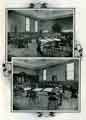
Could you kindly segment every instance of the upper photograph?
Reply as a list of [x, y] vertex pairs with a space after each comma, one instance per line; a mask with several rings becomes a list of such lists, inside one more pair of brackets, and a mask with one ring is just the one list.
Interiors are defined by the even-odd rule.
[[58, 8], [60, 9], [7, 9], [6, 16], [7, 17], [6, 24], [6, 35], [7, 40], [6, 44], [7, 44], [6, 52], [7, 60], [10, 61], [12, 57], [73, 57], [74, 39], [74, 10], [73, 8], [69, 9], [64, 8], [66, 9]]

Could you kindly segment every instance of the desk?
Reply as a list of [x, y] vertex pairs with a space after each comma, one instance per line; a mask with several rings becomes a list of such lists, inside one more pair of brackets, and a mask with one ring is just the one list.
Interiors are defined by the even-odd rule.
[[43, 45], [49, 42], [53, 42], [57, 41], [58, 42], [62, 40], [55, 38], [50, 39], [52, 38], [48, 38], [46, 39], [40, 39], [41, 45]]
[[30, 87], [26, 87], [25, 89], [24, 87], [24, 91], [27, 91], [32, 89]]
[[52, 88], [46, 88], [42, 91], [46, 92], [50, 92], [54, 89]]
[[46, 56], [57, 56], [58, 55], [59, 57], [58, 53], [59, 55], [58, 50], [58, 43], [62, 40], [55, 38], [50, 39], [52, 38], [46, 38], [48, 39], [40, 39], [40, 49], [42, 53], [43, 51], [43, 55]]
[[58, 42], [62, 40], [60, 39], [55, 38], [51, 40], [53, 41], [57, 41]]
[[44, 88], [37, 88], [33, 89], [33, 91], [38, 92], [39, 92]]
[[28, 96], [28, 91], [32, 89], [30, 87], [26, 87], [24, 88], [25, 94], [25, 96]]

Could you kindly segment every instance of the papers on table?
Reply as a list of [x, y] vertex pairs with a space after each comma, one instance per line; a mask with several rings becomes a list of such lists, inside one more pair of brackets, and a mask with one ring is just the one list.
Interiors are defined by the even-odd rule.
[[27, 87], [23, 89], [26, 90], [24, 91], [31, 90], [31, 88], [29, 87]]
[[56, 38], [50, 39], [52, 38], [49, 38], [45, 39], [40, 39], [41, 42], [45, 43], [51, 41], [61, 41], [61, 40]]
[[44, 88], [36, 88], [34, 89], [33, 90], [33, 91], [37, 91], [38, 92], [42, 90]]
[[54, 89], [52, 88], [46, 88], [42, 91], [49, 92], [50, 92]]
[[[33, 91], [40, 91], [44, 88], [34, 88]], [[27, 87], [23, 89], [26, 90], [24, 91], [31, 90], [31, 88], [29, 87]]]
[[50, 39], [52, 38], [48, 38], [46, 39], [40, 39], [41, 45], [43, 45], [49, 42], [54, 42], [54, 41], [58, 42], [62, 40], [56, 38]]
[[[52, 88], [44, 88], [46, 89], [40, 88], [34, 88], [33, 91], [39, 92], [43, 90], [45, 92], [50, 92], [54, 89]], [[24, 91], [31, 90], [31, 88], [29, 87], [27, 87], [23, 89], [26, 90]], [[58, 88], [55, 89], [58, 91]]]
[[61, 39], [54, 38], [53, 41], [61, 41]]
[[53, 39], [48, 38], [46, 39], [49, 43], [49, 41], [53, 41]]
[[54, 38], [51, 39], [49, 38], [45, 40], [49, 41], [47, 42], [51, 41], [50, 42], [56, 41], [60, 41], [60, 39]]
[[44, 44], [48, 42], [48, 40], [46, 39], [40, 39], [41, 44]]

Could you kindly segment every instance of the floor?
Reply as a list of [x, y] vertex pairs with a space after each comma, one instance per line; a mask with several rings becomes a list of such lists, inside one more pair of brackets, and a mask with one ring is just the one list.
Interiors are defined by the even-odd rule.
[[21, 57], [25, 57], [30, 56], [30, 57], [34, 56], [34, 57], [38, 56], [37, 49], [37, 45], [35, 40], [33, 40], [32, 43], [28, 43], [28, 48], [17, 48], [13, 45], [12, 44], [8, 45], [8, 55], [15, 56], [16, 56], [19, 57], [17, 56]]
[[52, 55], [51, 54], [51, 50], [49, 50], [46, 52], [45, 53], [47, 54], [40, 54], [40, 52], [37, 52], [37, 44], [35, 38], [34, 41], [33, 39], [31, 43], [28, 43], [28, 48], [16, 48], [14, 45], [10, 44], [8, 46], [8, 55], [12, 57], [12, 56], [15, 57], [37, 57], [48, 56], [58, 56], [56, 57], [63, 56], [70, 56], [70, 53], [72, 52], [70, 52], [66, 51], [69, 49], [69, 51], [70, 51], [70, 48], [66, 48], [64, 49], [68, 49], [64, 52], [65, 51], [60, 51], [56, 50], [59, 48], [55, 48], [57, 49], [53, 51], [52, 49]]
[[[13, 98], [14, 102], [14, 110], [48, 110], [48, 97], [47, 95], [41, 95], [36, 99], [32, 100], [28, 97], [22, 96], [18, 96], [14, 97], [14, 100]], [[57, 110], [66, 111], [66, 110], [71, 111], [72, 110], [73, 111], [77, 111], [78, 109], [78, 99], [77, 98], [63, 97], [62, 104], [63, 105], [59, 105], [57, 109]], [[54, 104], [50, 106], [52, 106], [53, 106], [53, 108], [55, 107], [54, 106]], [[52, 111], [52, 107], [51, 108], [49, 110], [51, 109]], [[55, 109], [53, 109], [54, 110], [55, 110]]]

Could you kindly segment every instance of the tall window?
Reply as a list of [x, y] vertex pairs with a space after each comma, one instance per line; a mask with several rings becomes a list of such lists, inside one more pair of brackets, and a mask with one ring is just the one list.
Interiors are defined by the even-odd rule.
[[38, 32], [38, 21], [36, 19], [35, 24], [35, 32]]
[[70, 63], [68, 64], [67, 65], [67, 80], [74, 80], [74, 63]]
[[47, 72], [45, 68], [43, 71], [43, 80], [46, 80], [46, 72]]
[[30, 18], [28, 17], [26, 17], [26, 32], [30, 32]]

